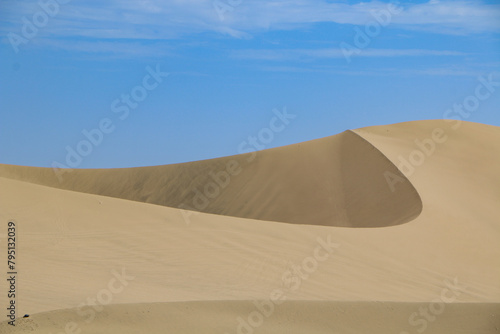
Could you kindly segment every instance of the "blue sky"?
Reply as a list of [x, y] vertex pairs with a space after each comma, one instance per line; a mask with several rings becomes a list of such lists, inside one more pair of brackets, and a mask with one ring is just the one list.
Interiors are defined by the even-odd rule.
[[[129, 167], [183, 162], [237, 154], [249, 136], [258, 136], [276, 116], [277, 111], [295, 115], [282, 130], [276, 131], [258, 146], [270, 148], [332, 135], [348, 129], [422, 119], [441, 119], [446, 111], [473, 94], [482, 77], [496, 82], [500, 81], [500, 8], [498, 1], [405, 1], [391, 3], [380, 1], [265, 0], [170, 0], [97, 1], [61, 0], [25, 1], [5, 0], [0, 3], [0, 58], [0, 163], [50, 167], [55, 162], [67, 165], [68, 148], [83, 154], [68, 167], [87, 168]], [[500, 126], [500, 91], [500, 86], [469, 115], [467, 120]], [[114, 130], [95, 136], [93, 145], [81, 131], [91, 132], [107, 119]], [[132, 95], [133, 90], [139, 100], [133, 108], [121, 101], [123, 95]], [[166, 73], [156, 82], [147, 69]], [[116, 108], [129, 108], [128, 116], [121, 120]], [[146, 84], [156, 87], [146, 91], [143, 81], [147, 74]], [[78, 145], [85, 140], [92, 146]]]

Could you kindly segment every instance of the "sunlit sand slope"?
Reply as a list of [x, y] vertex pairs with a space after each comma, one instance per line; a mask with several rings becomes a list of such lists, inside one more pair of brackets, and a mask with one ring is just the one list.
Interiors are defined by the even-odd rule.
[[[242, 165], [250, 155], [185, 164], [198, 172], [176, 177], [181, 185], [191, 178], [209, 180], [214, 167], [196, 169], [198, 164], [227, 166], [227, 159], [241, 161], [241, 170], [212, 202], [224, 197], [228, 202], [243, 203], [244, 194], [250, 200], [238, 211], [286, 217], [290, 209], [280, 196], [300, 204], [296, 194], [303, 187], [314, 197], [310, 182], [302, 182], [301, 177], [342, 195], [331, 200], [337, 210], [331, 211], [330, 200], [319, 198], [320, 204], [302, 197], [304, 207], [295, 210], [317, 221], [313, 223], [294, 220], [290, 223], [206, 213], [194, 213], [172, 207], [132, 200], [137, 192], [149, 190], [153, 199], [161, 168], [181, 168], [164, 166], [116, 170], [74, 171], [66, 182], [88, 188], [85, 192], [57, 188], [52, 170], [2, 165], [0, 169], [0, 200], [1, 244], [5, 246], [7, 221], [16, 221], [18, 240], [17, 315], [31, 314], [32, 318], [18, 320], [19, 332], [59, 333], [70, 320], [88, 333], [162, 332], [162, 327], [181, 333], [218, 332], [237, 333], [238, 317], [245, 319], [258, 308], [251, 301], [271, 301], [278, 295], [291, 303], [275, 305], [276, 310], [255, 333], [333, 333], [418, 333], [423, 327], [421, 308], [435, 319], [426, 321], [425, 333], [496, 333], [498, 329], [500, 294], [500, 128], [464, 122], [457, 128], [454, 123], [439, 120], [414, 122], [366, 128], [319, 140], [260, 152], [250, 164]], [[142, 186], [115, 185], [116, 196], [104, 196], [88, 192], [101, 184], [91, 177], [92, 172], [104, 181], [103, 172], [107, 178], [126, 181], [126, 172], [136, 182], [145, 174]], [[287, 176], [295, 187], [284, 192], [272, 182], [282, 182], [281, 175]], [[342, 188], [320, 182], [332, 175], [341, 176]], [[337, 152], [344, 162], [329, 161], [331, 152]], [[279, 173], [266, 165], [266, 160], [283, 167]], [[0, 294], [7, 291], [7, 280], [0, 280]], [[327, 226], [320, 224], [319, 216], [331, 218]], [[308, 209], [309, 204], [322, 212], [317, 216]], [[236, 183], [259, 194], [246, 194]], [[387, 220], [376, 205], [377, 201], [385, 208]], [[244, 174], [254, 168], [255, 179]], [[147, 168], [158, 178], [147, 178]], [[87, 322], [92, 313], [96, 318]]]

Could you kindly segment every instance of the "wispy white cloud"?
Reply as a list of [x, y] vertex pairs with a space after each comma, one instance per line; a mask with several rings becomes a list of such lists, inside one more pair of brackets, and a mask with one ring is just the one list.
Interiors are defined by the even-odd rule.
[[[99, 1], [95, 0], [79, 1], [74, 0], [66, 4], [61, 4], [58, 12], [42, 30], [40, 34], [47, 39], [58, 39], [85, 38], [90, 41], [127, 39], [144, 40], [161, 40], [177, 38], [200, 33], [215, 33], [240, 39], [255, 36], [264, 31], [301, 29], [315, 23], [331, 22], [340, 24], [363, 25], [374, 21], [374, 13], [386, 12], [390, 5], [380, 1], [363, 2], [352, 4], [322, 0], [243, 0], [240, 5], [231, 8], [225, 13], [223, 21], [214, 6], [215, 1], [221, 1], [227, 4], [227, 0], [121, 0]], [[412, 30], [424, 30], [436, 33], [455, 34], [469, 34], [500, 31], [500, 5], [485, 4], [479, 1], [462, 0], [456, 1], [446, 0], [442, 1], [432, 0], [425, 3], [396, 5], [398, 13], [392, 15], [386, 29], [397, 28]], [[2, 23], [0, 29], [4, 36], [10, 32], [21, 34], [23, 16], [31, 19], [34, 13], [41, 10], [36, 1], [27, 1], [5, 0], [2, 4]]]
[[[260, 0], [246, 1], [226, 12], [222, 21], [214, 7], [215, 0], [124, 0], [100, 1], [90, 0], [88, 1], [73, 1], [60, 6], [60, 11], [51, 21], [49, 28], [54, 35], [65, 36], [83, 36], [99, 38], [173, 38], [184, 34], [211, 31], [224, 33], [239, 37], [265, 30], [286, 29], [294, 29], [306, 24], [325, 22], [362, 25], [374, 19], [372, 13], [387, 10], [389, 4], [379, 1], [363, 2], [355, 4], [329, 2], [322, 0]], [[490, 5], [475, 1], [433, 1], [425, 3], [395, 5], [402, 11], [391, 17], [391, 23], [398, 27], [409, 28], [435, 29], [437, 33], [447, 33], [454, 29], [467, 33], [486, 31], [497, 31], [500, 27], [500, 5]], [[5, 12], [2, 16], [12, 23], [24, 16], [30, 17], [39, 8], [35, 1], [24, 1], [6, 0], [3, 5]]]
[[[340, 48], [327, 48], [325, 49], [292, 49], [270, 50], [255, 49], [243, 50], [238, 50], [230, 52], [230, 57], [241, 59], [268, 60], [282, 61], [287, 60], [309, 60], [327, 58], [345, 58], [344, 54]], [[445, 50], [408, 49], [366, 49], [359, 53], [358, 57], [391, 57], [414, 56], [463, 56], [468, 55], [467, 53]]]
[[268, 65], [256, 66], [257, 70], [269, 72], [294, 73], [303, 73], [307, 72], [312, 73], [319, 73], [331, 75], [354, 76], [458, 76], [476, 77], [482, 75], [489, 70], [489, 66], [480, 66], [480, 68], [471, 68], [447, 66], [437, 67], [431, 67], [415, 68], [411, 69], [407, 68], [386, 68], [356, 69], [344, 68], [336, 66], [300, 66], [300, 64], [296, 66]]
[[161, 42], [149, 43], [149, 41], [131, 40], [119, 40], [115, 41], [105, 40], [96, 40], [92, 41], [86, 40], [78, 40], [78, 41], [63, 39], [51, 39], [41, 38], [32, 42], [36, 45], [66, 51], [75, 52], [83, 56], [88, 55], [105, 55], [107, 59], [140, 58], [148, 58], [152, 57], [156, 58], [161, 57], [172, 56], [176, 54], [167, 43]]

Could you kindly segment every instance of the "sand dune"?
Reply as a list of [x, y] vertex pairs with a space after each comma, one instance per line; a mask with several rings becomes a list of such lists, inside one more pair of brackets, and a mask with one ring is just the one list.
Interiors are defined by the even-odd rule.
[[[364, 128], [329, 137], [252, 154], [174, 165], [124, 169], [76, 170], [64, 174], [61, 183], [51, 169], [0, 165], [0, 221], [16, 221], [19, 238], [18, 316], [27, 313], [36, 315], [18, 322], [17, 333], [60, 331], [71, 320], [86, 332], [127, 333], [137, 332], [162, 333], [165, 328], [177, 333], [237, 333], [238, 317], [246, 317], [255, 310], [254, 300], [269, 301], [279, 295], [286, 300], [254, 333], [360, 333], [415, 332], [423, 327], [422, 314], [410, 319], [421, 307], [441, 311], [428, 325], [425, 333], [494, 333], [499, 330], [500, 272], [500, 174], [500, 127], [463, 122], [456, 129], [451, 121], [435, 120]], [[87, 323], [86, 318], [94, 309], [96, 318]], [[1, 281], [0, 290], [7, 291], [6, 281]], [[14, 330], [3, 321], [0, 328]], [[189, 206], [201, 212], [186, 211]]]
[[410, 182], [404, 182], [397, 193], [391, 192], [383, 173], [387, 171], [404, 178], [400, 171], [379, 151], [372, 145], [353, 132], [347, 131], [341, 134], [322, 139], [289, 146], [236, 156], [181, 164], [120, 169], [74, 170], [70, 173], [58, 172], [50, 168], [41, 168], [0, 165], [0, 175], [15, 179], [58, 188], [143, 202], [216, 214], [289, 223], [358, 227], [375, 227], [395, 225], [407, 222], [419, 214], [422, 207], [420, 197]]

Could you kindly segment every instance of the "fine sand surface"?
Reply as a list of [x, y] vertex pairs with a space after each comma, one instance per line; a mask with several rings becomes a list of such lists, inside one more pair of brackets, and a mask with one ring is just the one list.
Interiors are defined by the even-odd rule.
[[248, 301], [210, 301], [208, 302], [187, 302], [132, 304], [119, 304], [105, 307], [91, 322], [82, 322], [75, 309], [68, 309], [37, 314], [27, 319], [21, 319], [16, 327], [10, 330], [13, 333], [34, 333], [47, 334], [64, 332], [67, 324], [74, 325], [69, 332], [96, 333], [121, 333], [125, 334], [146, 333], [204, 333], [208, 334], [241, 333], [267, 333], [286, 334], [347, 333], [351, 334], [366, 333], [406, 333], [405, 329], [411, 333], [420, 331], [431, 334], [442, 333], [477, 334], [496, 333], [500, 327], [498, 316], [500, 309], [500, 304], [477, 304], [455, 303], [447, 305], [446, 310], [432, 321], [425, 323], [419, 322], [413, 331], [408, 323], [408, 315], [428, 306], [428, 303], [361, 302], [291, 301], [279, 305], [269, 317], [261, 321], [262, 325], [254, 329], [245, 325], [236, 319], [242, 315], [247, 319], [256, 309], [253, 303]]
[[[364, 128], [325, 138], [249, 154], [174, 165], [119, 169], [74, 170], [67, 173], [46, 168], [0, 165], [0, 214], [2, 246], [6, 244], [7, 221], [17, 224], [17, 315], [31, 314], [29, 319], [18, 319], [16, 328], [0, 322], [0, 333], [181, 333], [500, 333], [500, 127], [464, 122], [433, 120]], [[1, 280], [2, 305], [6, 305], [7, 281]]]

